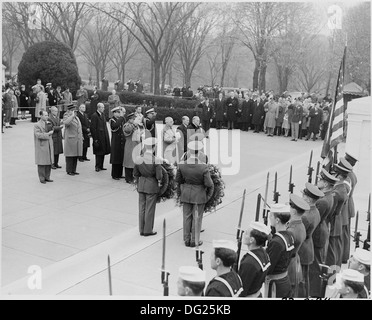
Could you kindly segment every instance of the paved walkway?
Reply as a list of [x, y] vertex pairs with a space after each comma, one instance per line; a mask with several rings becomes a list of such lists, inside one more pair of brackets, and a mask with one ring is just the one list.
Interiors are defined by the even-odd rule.
[[[63, 168], [52, 171], [53, 183], [39, 184], [34, 160], [33, 124], [28, 121], [18, 121], [14, 128], [6, 130], [2, 137], [2, 218], [1, 277], [2, 295], [58, 295], [89, 296], [108, 295], [107, 255], [111, 257], [113, 291], [114, 295], [137, 298], [162, 296], [162, 286], [160, 282], [160, 272], [162, 245], [162, 225], [165, 218], [167, 225], [167, 242], [166, 267], [170, 273], [169, 284], [171, 297], [177, 295], [177, 276], [179, 265], [195, 265], [195, 250], [184, 247], [182, 239], [182, 212], [172, 199], [157, 205], [155, 228], [159, 235], [146, 238], [138, 236], [138, 197], [134, 188], [124, 182], [111, 180], [109, 157], [104, 162], [109, 171], [94, 172], [94, 158], [91, 147], [88, 152], [91, 162], [78, 163], [79, 176], [68, 176], [65, 171], [64, 157], [59, 161]], [[226, 192], [223, 202], [215, 212], [205, 215], [203, 226], [205, 230], [201, 237], [204, 242], [202, 248], [205, 252], [203, 262], [209, 280], [215, 275], [209, 264], [212, 239], [235, 239], [243, 189], [247, 190], [243, 220], [243, 228], [254, 219], [257, 195], [264, 192], [267, 172], [270, 172], [269, 202], [272, 200], [274, 174], [278, 171], [278, 189], [281, 194], [280, 201], [288, 201], [288, 190], [289, 168], [293, 164], [293, 180], [296, 186], [295, 193], [299, 194], [305, 183], [310, 150], [314, 151], [313, 164], [314, 168], [319, 158], [322, 142], [305, 141], [291, 142], [289, 138], [279, 137], [270, 138], [262, 133], [245, 132], [240, 135], [240, 155], [232, 154], [240, 159], [240, 169], [238, 174], [224, 177]], [[361, 210], [359, 220], [364, 240], [367, 228], [365, 213], [367, 206], [368, 192], [362, 182], [355, 192], [356, 206]], [[31, 266], [40, 267], [42, 276], [41, 288], [30, 290], [29, 283], [33, 279]], [[343, 144], [338, 150], [343, 154]]]

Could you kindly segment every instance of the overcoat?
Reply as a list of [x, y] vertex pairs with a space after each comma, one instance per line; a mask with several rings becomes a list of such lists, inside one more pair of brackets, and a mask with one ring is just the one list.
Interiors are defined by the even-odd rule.
[[41, 120], [40, 120], [34, 124], [34, 132], [35, 154], [35, 165], [52, 165], [54, 160], [53, 141], [52, 136], [47, 133], [51, 127], [47, 128], [48, 124]]

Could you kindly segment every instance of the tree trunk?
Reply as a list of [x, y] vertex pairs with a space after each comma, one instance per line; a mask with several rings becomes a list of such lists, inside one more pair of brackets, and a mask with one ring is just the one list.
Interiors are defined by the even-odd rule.
[[151, 76], [150, 83], [150, 89], [151, 93], [154, 93], [154, 64], [152, 59], [151, 58], [151, 62], [150, 69], [151, 67], [150, 78]]
[[99, 68], [96, 68], [96, 83], [97, 89], [100, 89], [100, 73]]
[[259, 62], [256, 58], [255, 63], [255, 68], [253, 74], [253, 90], [257, 90], [258, 88], [258, 84], [259, 68]]
[[161, 66], [160, 62], [154, 62], [154, 93], [155, 95], [159, 95], [160, 93], [160, 74]]
[[220, 86], [223, 87], [224, 85], [224, 81], [226, 69], [224, 68], [222, 68], [222, 73], [221, 77]]
[[170, 66], [169, 77], [169, 83], [170, 87], [173, 87], [172, 70], [172, 66]]
[[261, 66], [261, 68], [259, 76], [259, 88], [260, 92], [265, 92], [266, 90], [266, 73], [267, 65], [265, 64]]
[[126, 82], [125, 75], [125, 64], [122, 64], [121, 68], [122, 68], [121, 72], [122, 76], [121, 80], [123, 85], [123, 87]]

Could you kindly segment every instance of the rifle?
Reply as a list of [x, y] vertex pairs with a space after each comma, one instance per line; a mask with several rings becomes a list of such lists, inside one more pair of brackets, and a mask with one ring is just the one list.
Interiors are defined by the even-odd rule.
[[108, 271], [109, 287], [109, 293], [111, 297], [112, 295], [112, 283], [111, 270], [110, 259], [110, 255], [108, 255]]
[[314, 169], [313, 168], [311, 165], [312, 161], [313, 154], [313, 150], [311, 150], [310, 158], [309, 160], [308, 171], [307, 175], [309, 176], [308, 178], [308, 182], [311, 183], [312, 181], [312, 173]]
[[261, 201], [262, 197], [260, 193], [259, 193], [257, 197], [256, 209], [256, 213], [255, 220], [257, 223], [259, 220], [260, 209]]
[[275, 176], [274, 189], [274, 196], [273, 201], [276, 203], [278, 203], [279, 197], [280, 195], [278, 191], [277, 190], [277, 172], [275, 172]]
[[317, 167], [315, 179], [315, 185], [317, 185], [319, 172], [320, 168], [320, 161], [317, 162]]
[[326, 293], [326, 290], [329, 278], [337, 271], [334, 270], [332, 274], [331, 269], [329, 266], [323, 264], [319, 264], [320, 270], [321, 268], [321, 273], [319, 276], [321, 280], [320, 297], [324, 298]]
[[197, 263], [199, 268], [202, 270], [203, 270], [203, 259], [202, 257], [204, 252], [199, 248], [200, 231], [198, 227], [199, 223], [198, 222], [198, 208], [195, 204], [195, 239], [196, 261]]
[[170, 273], [169, 272], [165, 270], [165, 263], [166, 243], [166, 221], [164, 218], [163, 225], [163, 230], [162, 249], [162, 256], [161, 275], [161, 282], [163, 285], [163, 296], [168, 296], [169, 294], [168, 278]]
[[267, 210], [267, 197], [269, 182], [269, 173], [268, 171], [267, 176], [265, 191], [265, 195], [264, 202], [263, 216], [264, 224], [267, 225], [268, 223], [268, 214], [269, 210]]
[[292, 195], [294, 187], [295, 186], [293, 182], [292, 181], [292, 166], [291, 164], [290, 171], [289, 186], [289, 190], [288, 190]]
[[238, 272], [238, 268], [240, 256], [241, 249], [242, 243], [242, 237], [244, 232], [241, 228], [241, 225], [244, 208], [246, 192], [246, 189], [244, 189], [241, 207], [239, 220], [237, 229], [237, 233], [236, 237], [238, 246], [237, 251], [237, 258], [233, 268], [236, 272]]
[[364, 242], [363, 243], [363, 249], [368, 250], [370, 249], [370, 212], [371, 198], [371, 194], [369, 194], [369, 198], [368, 207], [367, 215], [368, 227], [367, 236]]
[[358, 230], [359, 211], [358, 210], [356, 216], [355, 225], [354, 236], [355, 248], [358, 248], [359, 246], [360, 238], [361, 234]]

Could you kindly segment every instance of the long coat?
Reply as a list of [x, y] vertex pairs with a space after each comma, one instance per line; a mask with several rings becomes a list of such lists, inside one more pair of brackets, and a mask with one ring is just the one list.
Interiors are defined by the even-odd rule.
[[226, 113], [227, 121], [235, 121], [237, 120], [237, 116], [239, 103], [238, 99], [236, 97], [232, 98], [230, 96], [226, 101], [226, 108], [227, 112]]
[[81, 157], [83, 152], [83, 140], [82, 127], [80, 121], [78, 117], [73, 114], [75, 113], [66, 112], [64, 115], [63, 121], [65, 125], [64, 138], [64, 153], [66, 157]]
[[48, 98], [49, 106], [56, 106], [58, 104], [57, 95], [56, 97], [55, 92], [54, 89], [52, 93], [51, 90], [48, 94]]
[[[123, 125], [123, 129], [124, 135], [126, 140], [124, 150], [123, 167], [128, 168], [134, 168], [134, 158], [135, 160], [137, 156], [139, 156], [141, 152], [140, 147], [136, 148], [136, 146], [140, 144], [140, 142], [132, 141], [133, 132], [137, 129], [137, 125], [133, 124], [129, 122], [127, 122]], [[135, 155], [133, 155], [133, 152], [135, 148], [137, 151]]]
[[15, 95], [13, 95], [12, 98], [12, 110], [11, 117], [14, 118], [18, 118], [18, 97]]
[[80, 121], [82, 126], [83, 138], [83, 148], [89, 148], [90, 146], [90, 135], [89, 137], [90, 131], [90, 121], [87, 114], [85, 113], [81, 113], [80, 111], [76, 113]]
[[320, 129], [320, 125], [322, 122], [323, 115], [323, 111], [319, 108], [313, 107], [312, 106], [309, 112], [309, 117], [310, 119], [308, 131], [310, 133], [318, 134]]
[[[204, 103], [202, 103], [198, 106], [202, 106], [201, 107], [200, 119], [203, 121], [210, 121], [214, 116], [214, 112], [213, 107], [210, 102], [208, 106]], [[209, 107], [209, 111], [208, 109]]]
[[265, 118], [265, 126], [269, 128], [275, 128], [276, 124], [276, 117], [278, 105], [275, 101], [272, 101], [267, 103], [267, 110]]
[[48, 120], [52, 123], [53, 132], [54, 131], [52, 135], [54, 151], [54, 155], [62, 154], [63, 152], [63, 144], [62, 140], [63, 140], [62, 136], [61, 121], [59, 118], [60, 117], [56, 117], [53, 115], [51, 113]]
[[220, 101], [218, 97], [214, 102], [215, 118], [215, 120], [220, 122], [224, 121], [224, 119], [226, 111], [226, 102], [224, 98], [223, 97]]
[[248, 123], [250, 119], [250, 100], [244, 100], [242, 103], [241, 110], [241, 114], [240, 121], [243, 123]]
[[20, 93], [20, 103], [19, 108], [20, 106], [20, 111], [28, 111], [30, 106], [30, 100], [29, 93], [26, 91], [21, 90]]
[[265, 114], [264, 107], [264, 103], [261, 99], [261, 101], [254, 101], [254, 110], [252, 120], [252, 124], [257, 125], [261, 125], [262, 118], [263, 118]]
[[97, 105], [101, 100], [100, 96], [96, 90], [95, 90], [90, 98], [91, 102], [90, 103], [89, 113], [88, 111], [89, 117], [90, 117], [95, 113], [97, 109]]
[[124, 152], [126, 140], [124, 136], [123, 127], [125, 121], [124, 117], [120, 117], [118, 118], [112, 117], [109, 121], [111, 132], [111, 148], [110, 163], [113, 164], [123, 164], [124, 154]]
[[[111, 150], [110, 145], [109, 135], [106, 123], [105, 115], [103, 113], [100, 115], [97, 110], [92, 116], [91, 119], [91, 126], [90, 128], [93, 141], [93, 150], [93, 154], [98, 155], [103, 155], [110, 154]], [[98, 141], [98, 147], [94, 142], [96, 141]]]
[[51, 125], [48, 129], [46, 122], [40, 120], [34, 124], [34, 132], [35, 154], [35, 165], [51, 165], [54, 161], [53, 141], [52, 136], [47, 133], [51, 127]]
[[282, 126], [284, 119], [285, 106], [282, 104], [278, 104], [278, 106], [276, 116], [276, 126], [278, 127], [282, 127]]
[[42, 110], [46, 111], [46, 95], [43, 91], [39, 91], [41, 92], [37, 93], [37, 97], [38, 101], [36, 102], [35, 117], [40, 117], [39, 111], [40, 112]]

